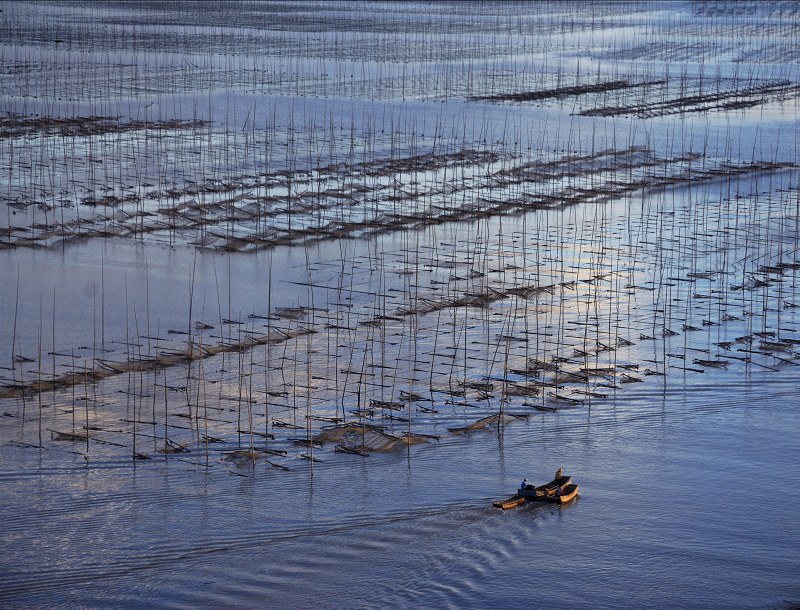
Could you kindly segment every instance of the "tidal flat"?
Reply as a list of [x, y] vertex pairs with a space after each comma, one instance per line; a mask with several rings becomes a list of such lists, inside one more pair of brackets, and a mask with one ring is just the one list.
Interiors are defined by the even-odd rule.
[[[12, 607], [509, 607], [539, 600], [578, 607], [796, 608], [800, 603], [800, 419], [800, 160], [800, 7], [794, 2], [527, 3], [523, 2], [261, 2], [191, 3], [74, 1], [0, 3], [0, 605]], [[491, 506], [514, 492], [522, 478], [544, 484], [560, 466], [580, 485], [580, 497], [568, 505], [528, 504], [506, 512]]]

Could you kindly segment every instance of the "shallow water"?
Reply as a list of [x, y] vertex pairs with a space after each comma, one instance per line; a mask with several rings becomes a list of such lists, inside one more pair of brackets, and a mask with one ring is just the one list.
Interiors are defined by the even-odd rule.
[[[364, 458], [349, 455], [286, 473], [261, 465], [226, 476], [169, 458], [166, 463], [85, 463], [82, 457], [37, 460], [29, 451], [29, 462], [3, 473], [3, 573], [0, 582], [3, 600], [12, 606], [253, 606], [404, 607], [411, 606], [478, 607], [526, 604], [541, 594], [552, 604], [609, 607], [778, 607], [799, 595], [796, 504], [800, 492], [796, 377], [784, 371], [755, 393], [749, 383], [732, 385], [723, 393], [678, 382], [666, 392], [648, 391], [595, 407], [550, 413], [434, 446], [413, 447], [407, 454]], [[542, 482], [562, 463], [580, 485], [581, 497], [569, 506], [529, 505], [506, 512], [491, 508], [491, 501], [509, 494], [523, 476]]]

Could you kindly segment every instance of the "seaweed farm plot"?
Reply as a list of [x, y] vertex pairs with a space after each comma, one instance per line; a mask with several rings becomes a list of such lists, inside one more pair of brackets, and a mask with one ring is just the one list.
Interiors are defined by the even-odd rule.
[[681, 83], [677, 91], [655, 91], [651, 89], [642, 94], [639, 99], [633, 98], [613, 100], [609, 105], [578, 111], [585, 116], [606, 116], [631, 115], [641, 118], [657, 117], [672, 114], [691, 113], [740, 109], [778, 102], [796, 101], [800, 95], [800, 85], [787, 80], [774, 82], [755, 83], [742, 86], [736, 81], [730, 84], [717, 82]]
[[[72, 442], [144, 459], [157, 454], [236, 451], [234, 465], [273, 450], [285, 461], [299, 452], [313, 463], [332, 453], [384, 452], [606, 400], [622, 405], [632, 383], [689, 383], [692, 374], [771, 370], [796, 365], [797, 164], [792, 117], [798, 101], [796, 9], [782, 2], [715, 11], [709, 6], [550, 5], [535, 13], [512, 4], [491, 5], [491, 19], [460, 2], [421, 10], [420, 5], [225, 5], [223, 27], [183, 4], [147, 12], [137, 5], [51, 7], [20, 3], [3, 13], [0, 138], [0, 247], [3, 257], [0, 401], [15, 443], [40, 448]], [[47, 260], [58, 260], [68, 280], [48, 272]], [[82, 25], [90, 12], [102, 26]]]
[[729, 79], [699, 77], [688, 78], [684, 75], [670, 79], [667, 73], [663, 79], [650, 81], [610, 80], [584, 83], [562, 87], [470, 97], [469, 101], [526, 103], [558, 100], [562, 104], [571, 102], [575, 114], [586, 116], [634, 116], [638, 118], [650, 118], [678, 114], [741, 109], [776, 103], [793, 102], [796, 106], [800, 91], [800, 84], [789, 80], [758, 82], [750, 79], [741, 84], [737, 78]]
[[[608, 200], [631, 192], [705, 182], [732, 176], [769, 173], [794, 167], [793, 163], [755, 162], [740, 164], [708, 160], [696, 152], [662, 159], [646, 148], [634, 147], [624, 150], [606, 150], [597, 153], [523, 162], [506, 153], [470, 150], [330, 166], [312, 171], [289, 171], [195, 184], [139, 195], [147, 186], [133, 187], [82, 199], [80, 205], [60, 204], [58, 209], [37, 201], [15, 201], [13, 207], [25, 213], [3, 230], [1, 246], [51, 246], [61, 242], [111, 237], [131, 237], [171, 243], [188, 242], [204, 249], [247, 250], [324, 239], [351, 238], [392, 231], [415, 229], [445, 222], [466, 222], [485, 217]], [[21, 224], [31, 206], [30, 227]], [[36, 222], [36, 207], [44, 211], [44, 219]]]
[[223, 320], [220, 327], [195, 319], [191, 331], [173, 339], [131, 335], [124, 350], [76, 361], [73, 350], [61, 350], [52, 375], [42, 370], [41, 358], [16, 357], [12, 378], [3, 380], [0, 395], [15, 443], [25, 447], [72, 447], [87, 455], [133, 455], [138, 461], [177, 453], [210, 466], [240, 466], [260, 460], [286, 470], [297, 460], [320, 461], [394, 451], [573, 408], [587, 409], [604, 399], [623, 404], [633, 384], [684, 384], [703, 373], [740, 375], [756, 369], [773, 371], [800, 364], [800, 329], [794, 315], [800, 300], [796, 187], [782, 189], [776, 176], [769, 198], [755, 192], [729, 199], [721, 195], [753, 184], [751, 175], [733, 175], [725, 181], [669, 190], [558, 209], [537, 209], [511, 219], [487, 216], [472, 223], [452, 222], [438, 226], [429, 245], [411, 247], [412, 233], [378, 238], [377, 255], [305, 267], [306, 304], [251, 312], [244, 321]]

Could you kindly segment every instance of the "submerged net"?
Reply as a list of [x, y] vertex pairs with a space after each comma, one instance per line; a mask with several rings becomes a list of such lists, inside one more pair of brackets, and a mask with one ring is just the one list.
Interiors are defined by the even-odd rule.
[[[385, 432], [379, 427], [360, 424], [343, 424], [326, 428], [316, 435], [313, 440], [320, 443], [331, 442], [337, 442], [340, 449], [355, 452], [383, 452], [390, 451], [401, 445], [405, 445], [412, 442], [425, 442], [424, 437], [396, 437]], [[406, 440], [408, 438], [414, 440]]]

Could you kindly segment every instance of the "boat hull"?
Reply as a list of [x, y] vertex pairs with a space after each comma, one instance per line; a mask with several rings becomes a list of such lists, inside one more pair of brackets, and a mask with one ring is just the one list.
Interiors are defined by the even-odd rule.
[[572, 480], [570, 476], [563, 476], [544, 485], [536, 487], [530, 485], [523, 489], [519, 490], [518, 494], [530, 501], [545, 501], [552, 497], [556, 496], [559, 487], [563, 488], [571, 484]]
[[555, 495], [547, 498], [549, 501], [564, 504], [568, 503], [575, 499], [578, 495], [579, 489], [577, 484], [571, 484], [562, 488], [562, 491], [560, 495]]

